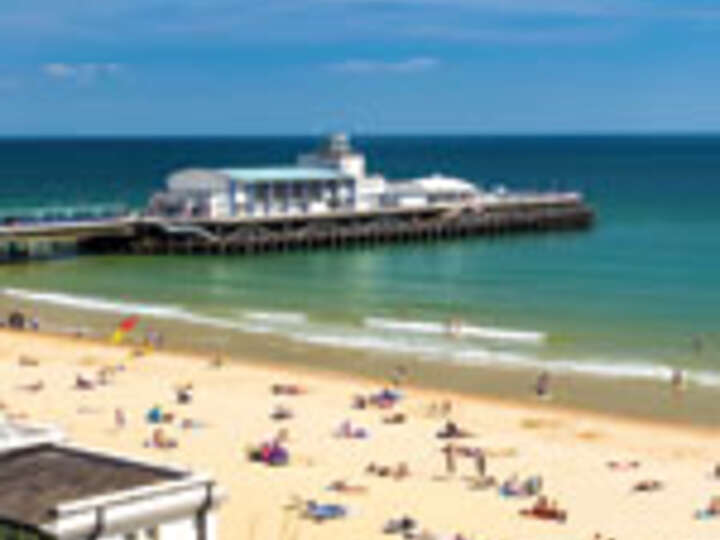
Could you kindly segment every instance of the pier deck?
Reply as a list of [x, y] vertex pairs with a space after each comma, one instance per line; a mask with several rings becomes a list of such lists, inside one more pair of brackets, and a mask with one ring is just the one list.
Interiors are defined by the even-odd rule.
[[340, 212], [305, 215], [289, 215], [234, 219], [172, 219], [152, 217], [128, 217], [88, 222], [12, 225], [0, 227], [0, 261], [27, 260], [71, 253], [92, 254], [253, 254], [301, 249], [336, 248], [357, 244], [368, 245], [392, 242], [440, 240], [446, 238], [503, 234], [520, 232], [586, 229], [592, 225], [595, 213], [575, 194], [546, 194], [507, 197], [474, 205], [438, 205], [430, 207], [381, 209], [364, 212]]

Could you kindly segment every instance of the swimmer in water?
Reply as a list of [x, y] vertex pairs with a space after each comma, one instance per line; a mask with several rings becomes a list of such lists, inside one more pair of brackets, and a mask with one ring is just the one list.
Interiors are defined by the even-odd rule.
[[460, 337], [462, 329], [462, 320], [454, 317], [449, 320], [448, 325], [447, 331], [450, 336], [454, 338]]

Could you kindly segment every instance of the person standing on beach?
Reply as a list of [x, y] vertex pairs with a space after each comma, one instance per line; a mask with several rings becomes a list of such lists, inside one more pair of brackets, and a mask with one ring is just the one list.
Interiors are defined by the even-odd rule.
[[676, 394], [681, 394], [685, 390], [686, 386], [684, 372], [680, 369], [677, 368], [673, 370], [671, 378], [671, 385], [673, 389]]
[[550, 387], [551, 377], [549, 371], [542, 371], [538, 377], [536, 381], [535, 388], [535, 392], [537, 396], [541, 398], [545, 398], [550, 397]]
[[475, 450], [475, 460], [476, 470], [480, 479], [485, 478], [486, 474], [486, 457], [484, 452], [482, 448], [478, 447]]
[[121, 408], [115, 408], [115, 425], [117, 429], [123, 429], [126, 424], [126, 416], [124, 410]]
[[456, 471], [455, 451], [455, 447], [452, 443], [448, 443], [441, 449], [445, 455], [446, 469], [446, 473], [449, 475], [454, 475]]

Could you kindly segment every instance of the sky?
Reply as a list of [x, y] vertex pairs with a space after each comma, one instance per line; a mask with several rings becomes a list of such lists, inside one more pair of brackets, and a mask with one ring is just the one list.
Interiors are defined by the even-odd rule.
[[720, 0], [67, 0], [1, 0], [0, 5], [0, 136], [67, 135], [192, 135], [317, 134], [339, 129], [360, 134], [475, 134], [720, 132]]

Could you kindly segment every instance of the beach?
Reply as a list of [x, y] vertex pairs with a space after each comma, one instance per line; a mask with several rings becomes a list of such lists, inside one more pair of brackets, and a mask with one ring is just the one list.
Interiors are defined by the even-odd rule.
[[[613, 539], [715, 539], [720, 537], [720, 519], [696, 520], [693, 515], [720, 491], [720, 482], [712, 474], [720, 449], [716, 430], [627, 419], [553, 406], [552, 402], [517, 403], [414, 388], [411, 381], [401, 387], [402, 397], [392, 408], [352, 408], [353, 396], [378, 393], [388, 381], [266, 362], [261, 358], [236, 358], [214, 367], [213, 355], [151, 351], [136, 357], [132, 348], [113, 346], [101, 341], [3, 330], [0, 334], [0, 398], [9, 417], [59, 425], [73, 442], [166, 463], [178, 464], [213, 475], [229, 495], [220, 512], [220, 539], [244, 538], [388, 538], [381, 530], [389, 519], [410, 515], [420, 526], [442, 537], [460, 533], [468, 538], [508, 540], [591, 539], [596, 532]], [[542, 492], [568, 515], [564, 523], [519, 515], [519, 510], [533, 507], [536, 497], [500, 497], [497, 487], [472, 490], [476, 462], [458, 451], [455, 474], [448, 473], [442, 448], [449, 442], [459, 447], [483, 450], [488, 471], [499, 483], [511, 476], [542, 476]], [[283, 428], [288, 431], [284, 446], [291, 456], [286, 466], [270, 466], [248, 460], [247, 447], [272, 439]], [[293, 503], [297, 498], [346, 507], [348, 516], [320, 523], [303, 518]], [[156, 426], [147, 423], [146, 412], [157, 404], [174, 420], [161, 426], [166, 436], [177, 440], [177, 448], [144, 447]], [[393, 469], [403, 462], [410, 474], [400, 479], [365, 472], [369, 464]], [[435, 436], [450, 420], [473, 436], [448, 441]], [[105, 366], [109, 384], [94, 384], [91, 390], [74, 389], [77, 375], [93, 381]], [[333, 435], [345, 420], [365, 432], [365, 438], [344, 438]], [[175, 388], [192, 383], [192, 402], [177, 403]], [[274, 395], [272, 385], [285, 385], [302, 390], [299, 395]], [[274, 421], [270, 415], [279, 404], [292, 411], [292, 418]], [[632, 487], [647, 481], [659, 481], [660, 489], [640, 492]], [[336, 480], [358, 489], [345, 492], [327, 489]], [[450, 414], [431, 410], [431, 405], [451, 401]], [[390, 424], [382, 420], [400, 412], [405, 422]], [[124, 411], [125, 427], [116, 426], [116, 409]]]

